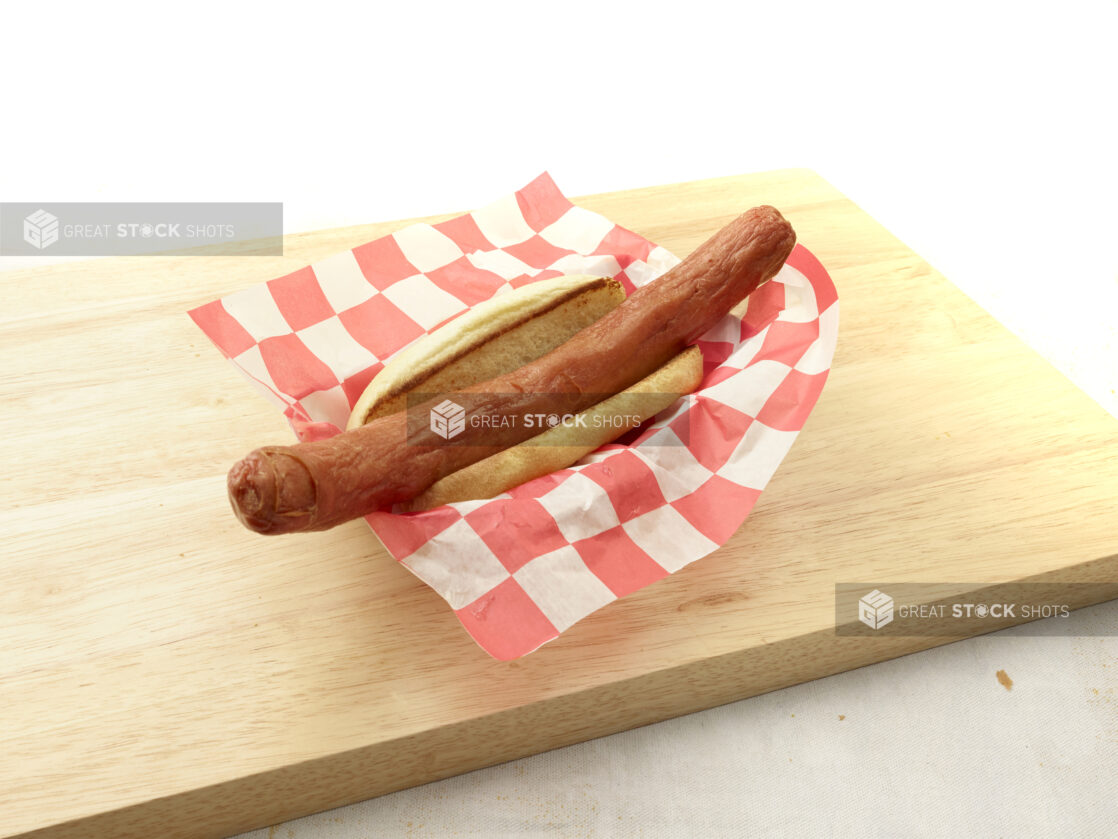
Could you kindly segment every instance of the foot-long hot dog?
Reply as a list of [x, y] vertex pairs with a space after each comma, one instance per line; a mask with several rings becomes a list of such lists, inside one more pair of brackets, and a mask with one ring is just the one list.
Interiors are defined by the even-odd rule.
[[[783, 265], [796, 241], [793, 229], [775, 208], [765, 206], [748, 210], [701, 245], [682, 263], [657, 280], [636, 290], [621, 304], [547, 354], [511, 372], [469, 388], [472, 414], [485, 415], [580, 412], [648, 376], [691, 344]], [[324, 529], [415, 497], [444, 476], [529, 438], [536, 432], [521, 425], [466, 427], [452, 446], [428, 428], [409, 428], [408, 413], [424, 415], [442, 400], [438, 396], [426, 404], [385, 416], [326, 440], [256, 449], [231, 469], [228, 478], [229, 497], [237, 515], [249, 529], [268, 534]]]

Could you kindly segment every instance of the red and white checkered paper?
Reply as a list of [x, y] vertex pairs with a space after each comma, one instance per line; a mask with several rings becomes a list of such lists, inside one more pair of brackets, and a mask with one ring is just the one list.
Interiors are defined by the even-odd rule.
[[[445, 599], [475, 642], [502, 661], [528, 654], [592, 612], [714, 551], [739, 528], [801, 429], [827, 378], [838, 330], [838, 295], [824, 268], [804, 247], [798, 245], [779, 274], [750, 297], [743, 317], [728, 316], [700, 340], [706, 374], [700, 389], [661, 414], [631, 441], [606, 445], [574, 466], [526, 483], [494, 499], [451, 504], [415, 514], [373, 513], [366, 520], [391, 554]], [[509, 289], [564, 273], [615, 276], [629, 291], [655, 279], [679, 261], [666, 250], [566, 199], [546, 173], [523, 189], [474, 212], [434, 225], [418, 224], [192, 310], [189, 315], [238, 369], [283, 409], [296, 435], [304, 441], [338, 434], [358, 396], [391, 355], [480, 302]]]

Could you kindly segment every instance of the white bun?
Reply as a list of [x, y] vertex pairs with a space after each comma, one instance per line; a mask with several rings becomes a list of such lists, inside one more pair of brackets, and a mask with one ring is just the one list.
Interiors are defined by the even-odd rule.
[[355, 428], [377, 418], [406, 408], [407, 395], [412, 392], [456, 392], [519, 368], [555, 348], [625, 300], [625, 291], [616, 279], [583, 275], [568, 275], [540, 281], [500, 294], [472, 308], [446, 325], [421, 338], [395, 355], [370, 383], [352, 410], [346, 429]]

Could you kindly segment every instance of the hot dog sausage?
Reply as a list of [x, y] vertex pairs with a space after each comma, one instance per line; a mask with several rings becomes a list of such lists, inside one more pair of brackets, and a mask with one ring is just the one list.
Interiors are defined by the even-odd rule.
[[[627, 300], [554, 350], [515, 371], [465, 390], [472, 395], [471, 414], [482, 415], [579, 412], [640, 380], [695, 341], [757, 287], [778, 272], [795, 244], [793, 227], [772, 207], [763, 206], [747, 211], [711, 237], [679, 265], [655, 281], [634, 291]], [[427, 428], [409, 429], [408, 414], [400, 411], [326, 440], [256, 449], [231, 469], [228, 478], [229, 496], [235, 513], [250, 530], [270, 534], [325, 529], [414, 497], [445, 475], [539, 433], [522, 425], [493, 428], [467, 427], [451, 447]], [[424, 416], [441, 398], [409, 410]]]

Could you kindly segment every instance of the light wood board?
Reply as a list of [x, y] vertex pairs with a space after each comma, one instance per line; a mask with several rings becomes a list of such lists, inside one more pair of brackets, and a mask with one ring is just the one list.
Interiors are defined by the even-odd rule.
[[474, 645], [441, 599], [388, 557], [362, 521], [325, 533], [267, 538], [244, 531], [229, 512], [223, 483], [228, 466], [256, 445], [292, 439], [285, 420], [226, 363], [184, 313], [187, 309], [404, 226], [394, 222], [287, 237], [285, 257], [133, 257], [4, 273], [0, 322], [0, 455], [6, 467], [0, 525], [0, 834], [81, 837], [222, 836], [771, 690], [943, 643], [947, 638], [847, 638], [834, 636], [834, 584], [866, 580], [996, 583], [1032, 578], [1071, 582], [1118, 580], [1118, 422], [825, 181], [807, 170], [788, 170], [586, 197], [580, 203], [683, 255], [738, 212], [761, 202], [778, 206], [831, 273], [842, 300], [840, 336], [830, 381], [803, 432], [746, 523], [724, 549], [589, 617], [532, 655], [510, 663], [495, 662]]

